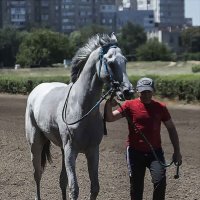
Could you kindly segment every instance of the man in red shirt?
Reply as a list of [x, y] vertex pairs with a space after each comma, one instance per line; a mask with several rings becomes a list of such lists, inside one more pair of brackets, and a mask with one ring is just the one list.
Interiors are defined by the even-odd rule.
[[[163, 103], [153, 100], [152, 97], [154, 90], [154, 83], [152, 79], [144, 77], [140, 79], [137, 83], [137, 91], [139, 98], [134, 99], [125, 101], [121, 107], [116, 110], [112, 111], [112, 107], [116, 106], [117, 102], [113, 99], [106, 102], [106, 121], [111, 122], [115, 121], [123, 117], [128, 116], [129, 120], [133, 122], [134, 126], [128, 123], [129, 131], [127, 142], [127, 163], [129, 171], [130, 177], [130, 190], [131, 200], [142, 200], [143, 196], [144, 180], [146, 168], [150, 169], [150, 173], [152, 178], [152, 182], [154, 186], [153, 196], [153, 200], [165, 200], [166, 178], [166, 169], [161, 163], [165, 163], [164, 155], [161, 144], [161, 138], [160, 134], [161, 126], [161, 122], [163, 122], [167, 129], [174, 149], [174, 153], [173, 156], [174, 162], [180, 165], [182, 162], [182, 157], [180, 152], [179, 141], [178, 135], [175, 127], [167, 108]], [[136, 130], [139, 130], [145, 137], [152, 146], [157, 156], [156, 159], [148, 143], [144, 139]], [[135, 130], [134, 125], [136, 128]], [[159, 160], [158, 162], [157, 157]]]

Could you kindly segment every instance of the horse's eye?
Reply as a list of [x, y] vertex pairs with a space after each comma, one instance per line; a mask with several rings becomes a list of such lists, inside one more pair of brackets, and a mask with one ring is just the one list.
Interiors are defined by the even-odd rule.
[[107, 56], [109, 57], [107, 58], [112, 58], [112, 54], [111, 54]]

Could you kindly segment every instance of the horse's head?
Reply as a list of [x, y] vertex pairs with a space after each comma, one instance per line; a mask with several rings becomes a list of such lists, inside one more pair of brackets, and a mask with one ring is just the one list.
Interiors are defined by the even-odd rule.
[[117, 45], [117, 40], [114, 34], [112, 34], [110, 38], [111, 43], [104, 45], [102, 45], [100, 49], [100, 56], [99, 54], [100, 61], [97, 65], [97, 70], [99, 78], [105, 82], [111, 87], [113, 87], [116, 91], [117, 96], [121, 99], [130, 99], [133, 95], [134, 91], [132, 85], [129, 80], [126, 71], [126, 59], [123, 55], [120, 48]]

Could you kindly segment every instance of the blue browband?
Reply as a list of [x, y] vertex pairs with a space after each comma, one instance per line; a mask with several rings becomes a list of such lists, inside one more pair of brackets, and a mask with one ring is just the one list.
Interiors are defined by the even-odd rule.
[[117, 48], [117, 45], [115, 44], [107, 44], [109, 45], [105, 45], [101, 47], [99, 57], [100, 61], [99, 72], [99, 78], [100, 76], [100, 75], [102, 63], [102, 61], [104, 65], [102, 66], [104, 66], [106, 70], [109, 75], [110, 79], [110, 81], [113, 81], [113, 77], [112, 76], [109, 72], [107, 62], [104, 61], [103, 56], [107, 53], [110, 48]]

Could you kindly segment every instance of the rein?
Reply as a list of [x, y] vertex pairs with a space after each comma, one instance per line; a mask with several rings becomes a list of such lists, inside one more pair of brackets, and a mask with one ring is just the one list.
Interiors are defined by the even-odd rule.
[[69, 91], [66, 99], [64, 105], [62, 112], [62, 118], [65, 123], [67, 126], [76, 124], [77, 123], [81, 121], [89, 115], [95, 108], [99, 106], [102, 101], [109, 95], [113, 92], [113, 88], [110, 88], [100, 99], [88, 112], [79, 119], [73, 122], [69, 123], [66, 120], [66, 113], [68, 100], [70, 92], [72, 88], [73, 84], [72, 84]]
[[[65, 123], [67, 126], [76, 124], [77, 123], [81, 121], [89, 115], [95, 108], [99, 106], [102, 101], [115, 90], [115, 88], [111, 87], [100, 99], [88, 112], [79, 119], [73, 122], [69, 123], [66, 120], [66, 113], [68, 100], [71, 90], [73, 86], [73, 83], [70, 88], [66, 99], [64, 105], [62, 112], [62, 118]], [[109, 75], [111, 84], [113, 85], [116, 84], [113, 78], [108, 69], [108, 66], [106, 62], [104, 62], [103, 55], [107, 53], [110, 48], [117, 48], [117, 46], [113, 44], [109, 44], [101, 47], [99, 57], [100, 61], [99, 70], [99, 78], [100, 76], [100, 75], [102, 63], [104, 63], [104, 67], [106, 68], [106, 71]]]

